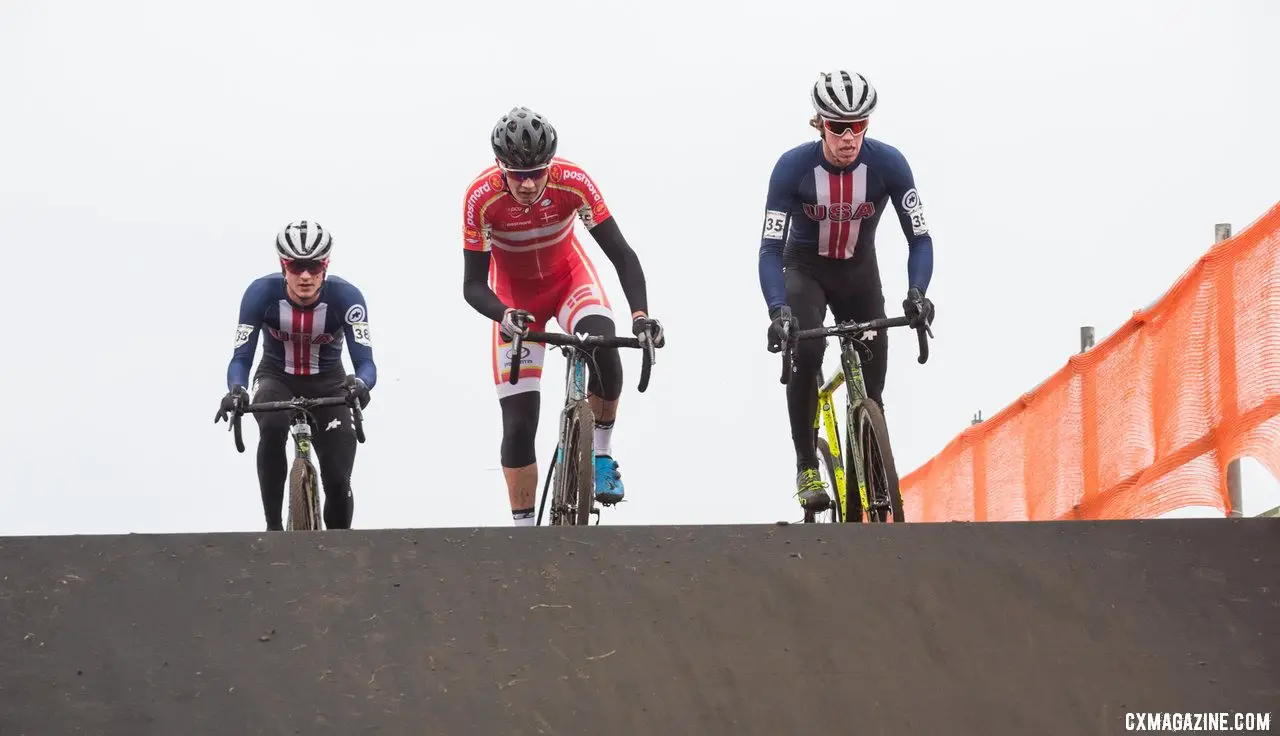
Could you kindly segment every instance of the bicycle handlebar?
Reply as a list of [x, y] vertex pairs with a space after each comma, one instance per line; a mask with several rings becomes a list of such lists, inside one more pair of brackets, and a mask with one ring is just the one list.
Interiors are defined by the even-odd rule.
[[[783, 365], [780, 382], [786, 385], [793, 370], [793, 358], [792, 354], [796, 341], [803, 339], [813, 339], [833, 337], [851, 337], [856, 340], [860, 339], [857, 335], [864, 332], [911, 325], [912, 318], [905, 316], [876, 319], [864, 322], [847, 322], [832, 326], [826, 326], [802, 330], [790, 336], [783, 346]], [[933, 337], [929, 324], [925, 324], [915, 328], [918, 336], [918, 363], [923, 364], [928, 360], [929, 352], [927, 337]]]
[[300, 410], [306, 412], [313, 408], [344, 405], [351, 406], [358, 443], [364, 443], [366, 438], [363, 428], [362, 413], [354, 394], [343, 396], [335, 396], [316, 398], [304, 398], [298, 397], [285, 401], [274, 401], [247, 404], [234, 413], [230, 423], [234, 436], [235, 444], [238, 452], [242, 453], [246, 450], [242, 439], [241, 424], [242, 414], [278, 411]]
[[655, 357], [656, 348], [649, 343], [642, 345], [638, 337], [611, 337], [592, 335], [579, 336], [558, 332], [529, 331], [524, 335], [516, 334], [513, 339], [510, 357], [508, 382], [514, 386], [519, 379], [520, 355], [523, 341], [542, 342], [547, 344], [580, 349], [588, 349], [598, 347], [644, 349], [638, 390], [642, 393], [647, 389], [652, 365], [656, 362]]

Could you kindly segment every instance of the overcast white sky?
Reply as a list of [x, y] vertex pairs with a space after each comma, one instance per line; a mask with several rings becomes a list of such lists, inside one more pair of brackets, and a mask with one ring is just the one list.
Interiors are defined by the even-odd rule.
[[[1211, 245], [1215, 221], [1242, 228], [1280, 199], [1280, 108], [1274, 87], [1280, 5], [1263, 0], [915, 3], [457, 3], [120, 0], [112, 3], [9, 0], [0, 9], [0, 224], [12, 317], [3, 382], [9, 419], [0, 429], [0, 534], [261, 530], [253, 452], [257, 429], [246, 421], [247, 453], [237, 454], [225, 424], [213, 426], [244, 286], [275, 268], [271, 239], [291, 219], [317, 219], [336, 235], [332, 272], [356, 283], [367, 297], [379, 377], [354, 471], [357, 528], [511, 524], [498, 458], [500, 417], [490, 373], [489, 323], [462, 300], [460, 221], [465, 184], [492, 160], [487, 137], [496, 118], [515, 104], [544, 112], [561, 133], [561, 152], [593, 175], [646, 269], [652, 312], [669, 330], [648, 393], [637, 395], [638, 355], [625, 351], [626, 387], [613, 443], [629, 496], [603, 523], [721, 523], [795, 519], [793, 459], [777, 357], [763, 350], [767, 317], [757, 280], [757, 247], [768, 175], [781, 152], [810, 138], [808, 88], [819, 69], [844, 66], [867, 73], [882, 97], [869, 134], [901, 149], [912, 166], [934, 239], [937, 321], [930, 363], [916, 364], [913, 333], [893, 334], [886, 402], [895, 454], [904, 474], [940, 450], [980, 408], [989, 417], [1061, 366], [1077, 345], [1080, 324], [1095, 324], [1099, 340], [1160, 294]], [[891, 310], [906, 291], [906, 244], [894, 218], [882, 219], [876, 245]], [[549, 354], [538, 448], [544, 464], [552, 449], [564, 362]], [[1280, 504], [1274, 479], [1254, 464], [1246, 467], [1247, 513]], [[620, 312], [626, 302], [608, 260], [579, 227]]]

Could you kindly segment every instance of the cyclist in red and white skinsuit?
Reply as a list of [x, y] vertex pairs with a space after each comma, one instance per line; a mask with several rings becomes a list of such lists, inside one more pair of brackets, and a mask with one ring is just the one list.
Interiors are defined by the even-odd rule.
[[[611, 306], [589, 257], [574, 233], [574, 219], [580, 219], [615, 267], [632, 314], [632, 334], [659, 347], [664, 343], [661, 324], [647, 316], [645, 277], [637, 256], [625, 241], [598, 188], [582, 168], [555, 155], [558, 143], [555, 130], [541, 115], [519, 106], [498, 120], [490, 139], [498, 164], [485, 169], [467, 188], [463, 210], [464, 298], [474, 309], [493, 320], [492, 354], [493, 376], [503, 416], [503, 435], [500, 454], [515, 525], [533, 525], [538, 473], [534, 443], [540, 410], [540, 381], [545, 350], [543, 343], [525, 342], [518, 383], [508, 384], [511, 341], [517, 332], [542, 331], [552, 316], [566, 332], [608, 336], [616, 335]], [[610, 505], [622, 500], [624, 491], [610, 443], [623, 382], [621, 361], [616, 348], [598, 348], [589, 369], [589, 400], [596, 418], [595, 443], [596, 500]]]

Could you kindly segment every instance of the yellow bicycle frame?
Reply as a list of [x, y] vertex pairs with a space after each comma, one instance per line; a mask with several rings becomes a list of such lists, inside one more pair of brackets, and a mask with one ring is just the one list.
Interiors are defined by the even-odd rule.
[[[836, 501], [842, 522], [849, 522], [849, 509], [847, 485], [838, 421], [834, 407], [834, 395], [846, 382], [846, 372], [852, 376], [855, 395], [847, 404], [852, 405], [853, 401], [866, 396], [859, 359], [853, 348], [843, 352], [841, 356], [842, 368], [837, 371], [821, 385], [818, 391], [818, 410], [815, 416], [814, 425], [815, 430], [824, 429], [833, 462], [833, 471]], [[859, 444], [854, 440], [851, 445], [855, 454], [854, 466], [860, 504], [860, 515], [869, 509], [865, 479], [863, 475]], [[847, 426], [846, 431], [850, 432], [854, 429]]]

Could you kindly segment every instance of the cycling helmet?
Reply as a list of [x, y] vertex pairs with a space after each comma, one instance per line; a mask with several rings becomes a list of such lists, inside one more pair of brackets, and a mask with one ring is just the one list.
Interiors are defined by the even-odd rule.
[[811, 101], [816, 112], [822, 118], [841, 120], [852, 120], [865, 119], [871, 115], [877, 104], [877, 94], [875, 89], [863, 75], [842, 70], [821, 73], [813, 85]]
[[302, 220], [290, 223], [279, 232], [276, 238], [276, 248], [279, 256], [286, 260], [322, 260], [328, 258], [332, 249], [332, 238], [330, 233], [322, 228], [318, 222]]
[[543, 116], [524, 107], [515, 107], [502, 117], [495, 126], [492, 133], [491, 142], [494, 153], [503, 166], [513, 169], [529, 169], [548, 165], [556, 153], [558, 140], [555, 130]]

